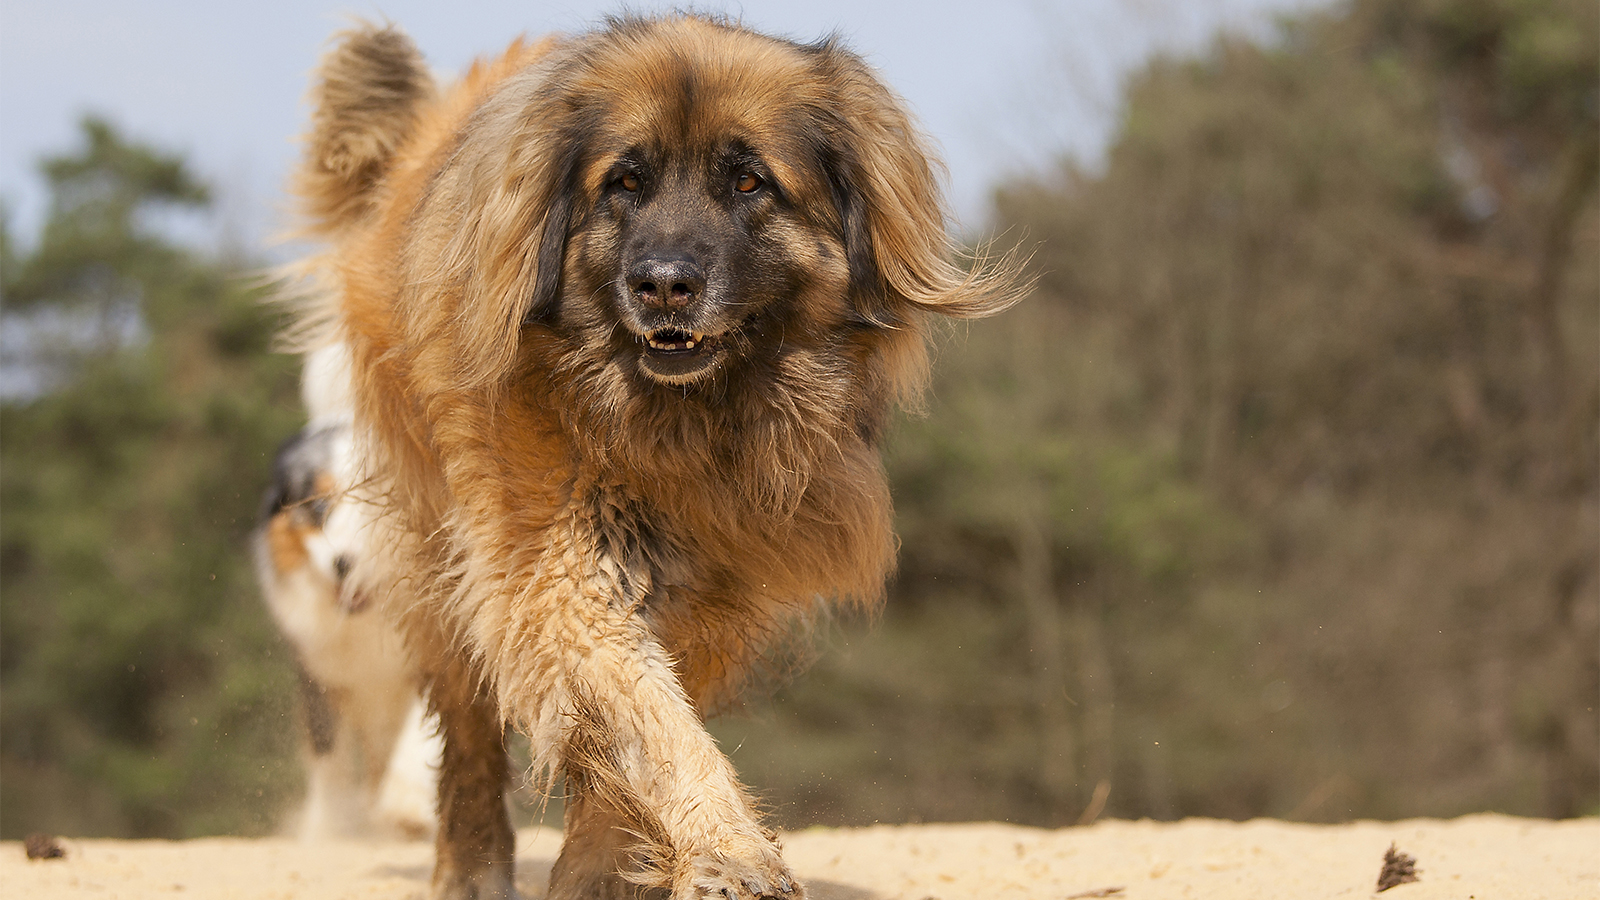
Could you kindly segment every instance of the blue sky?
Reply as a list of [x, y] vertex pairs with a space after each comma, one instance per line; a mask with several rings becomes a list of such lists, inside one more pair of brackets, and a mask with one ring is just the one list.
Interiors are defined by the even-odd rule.
[[[579, 30], [622, 4], [581, 0], [537, 2], [343, 2], [292, 0], [247, 4], [213, 0], [4, 0], [0, 5], [0, 197], [10, 210], [13, 233], [25, 237], [38, 229], [45, 197], [34, 167], [40, 156], [76, 146], [77, 120], [88, 111], [106, 115], [133, 136], [186, 154], [198, 173], [218, 187], [218, 210], [203, 228], [254, 248], [283, 224], [280, 186], [296, 152], [295, 137], [304, 124], [306, 80], [329, 36], [353, 15], [394, 21], [411, 34], [435, 68], [445, 75], [460, 72], [475, 56], [502, 48], [516, 34]], [[893, 0], [702, 0], [695, 7], [732, 14], [765, 31], [807, 40], [837, 30], [904, 95], [940, 146], [951, 173], [951, 198], [964, 226], [982, 227], [990, 189], [1001, 176], [1070, 155], [1093, 162], [1111, 132], [1120, 78], [1157, 47], [1195, 47], [1221, 26], [1263, 28], [1273, 11], [1305, 5], [1304, 0]], [[645, 11], [682, 4], [634, 2], [628, 8]]]

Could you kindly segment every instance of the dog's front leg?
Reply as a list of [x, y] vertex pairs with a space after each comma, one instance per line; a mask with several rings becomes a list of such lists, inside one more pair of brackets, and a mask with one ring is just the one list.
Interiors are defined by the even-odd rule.
[[[553, 547], [539, 572], [537, 589], [523, 592], [495, 617], [506, 630], [494, 637], [490, 658], [504, 708], [540, 744], [553, 747], [580, 800], [594, 806], [595, 825], [611, 817], [640, 837], [636, 855], [643, 868], [628, 875], [641, 882], [670, 889], [673, 900], [781, 898], [795, 900], [803, 895], [772, 838], [761, 827], [730, 763], [719, 751], [678, 680], [668, 655], [642, 616], [645, 600], [621, 563], [605, 552], [606, 543], [580, 524], [565, 535], [569, 543]], [[594, 871], [599, 861], [584, 859], [592, 835], [570, 833], [550, 900], [570, 900], [589, 879], [562, 879], [562, 872]], [[595, 846], [614, 859], [606, 840]]]

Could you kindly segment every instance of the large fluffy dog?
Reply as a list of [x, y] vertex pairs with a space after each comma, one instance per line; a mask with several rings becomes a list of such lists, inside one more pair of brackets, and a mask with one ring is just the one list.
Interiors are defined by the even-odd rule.
[[1008, 262], [966, 271], [955, 264], [925, 143], [895, 97], [859, 58], [832, 41], [799, 45], [696, 16], [613, 20], [595, 33], [513, 46], [441, 93], [408, 39], [390, 27], [347, 32], [320, 68], [307, 155], [295, 187], [327, 252], [307, 264], [327, 288], [308, 316], [313, 343], [346, 345], [365, 493], [378, 512], [357, 579], [399, 617], [444, 731], [434, 892], [439, 898], [512, 895], [513, 837], [501, 798], [509, 775], [502, 737], [508, 722], [531, 736], [537, 766], [566, 778], [566, 838], [551, 879], [550, 898], [625, 896], [652, 886], [678, 899], [796, 896], [800, 890], [728, 762], [702, 727], [702, 715], [734, 694], [781, 638], [825, 603], [878, 601], [894, 555], [889, 497], [876, 448], [891, 402], [914, 396], [924, 379], [929, 315], [982, 316], [1007, 305], [1019, 289]]

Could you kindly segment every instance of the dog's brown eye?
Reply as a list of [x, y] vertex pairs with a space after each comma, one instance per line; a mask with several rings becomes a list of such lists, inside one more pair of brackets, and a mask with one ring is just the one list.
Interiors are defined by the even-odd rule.
[[746, 172], [739, 175], [735, 183], [735, 189], [742, 193], [751, 193], [758, 189], [763, 183], [760, 177], [750, 172]]
[[627, 192], [636, 192], [640, 189], [641, 183], [640, 178], [636, 172], [626, 172], [620, 179], [620, 184]]

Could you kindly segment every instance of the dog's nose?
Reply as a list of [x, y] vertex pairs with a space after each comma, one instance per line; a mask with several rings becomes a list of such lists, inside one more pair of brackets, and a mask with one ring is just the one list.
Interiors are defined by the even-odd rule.
[[705, 290], [705, 272], [692, 257], [680, 256], [651, 256], [640, 260], [631, 267], [627, 276], [628, 285], [634, 297], [645, 306], [661, 309], [682, 310]]

